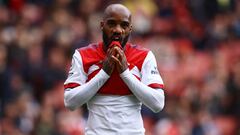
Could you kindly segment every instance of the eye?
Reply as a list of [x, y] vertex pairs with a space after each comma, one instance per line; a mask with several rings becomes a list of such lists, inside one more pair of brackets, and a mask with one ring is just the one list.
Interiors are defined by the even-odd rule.
[[121, 26], [123, 29], [127, 29], [128, 28], [130, 24], [127, 22], [123, 22], [122, 21]]
[[117, 23], [115, 22], [117, 21], [112, 20], [108, 20], [107, 23], [108, 26], [111, 27], [115, 27]]

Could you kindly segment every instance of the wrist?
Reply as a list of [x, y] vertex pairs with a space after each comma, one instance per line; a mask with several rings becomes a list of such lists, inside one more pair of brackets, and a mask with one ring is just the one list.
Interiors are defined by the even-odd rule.
[[110, 77], [102, 68], [99, 72], [99, 75], [104, 79], [108, 79]]
[[120, 77], [123, 78], [129, 75], [130, 74], [131, 74], [130, 70], [128, 68], [120, 74]]

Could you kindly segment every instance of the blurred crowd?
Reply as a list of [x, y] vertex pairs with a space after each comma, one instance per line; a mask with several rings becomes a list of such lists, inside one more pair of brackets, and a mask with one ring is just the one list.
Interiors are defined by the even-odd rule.
[[104, 9], [109, 3], [124, 3], [132, 12], [133, 30], [130, 41], [152, 50], [156, 57], [160, 73], [165, 83], [166, 103], [165, 108], [159, 113], [153, 113], [143, 105], [142, 114], [147, 135], [240, 135], [240, 0], [234, 0], [0, 0], [0, 89], [1, 93], [0, 134], [5, 135], [83, 135], [85, 123], [88, 115], [86, 105], [73, 112], [66, 110], [63, 103], [63, 83], [67, 76], [73, 52], [77, 48], [85, 46], [92, 42], [100, 42], [102, 37], [99, 23]]

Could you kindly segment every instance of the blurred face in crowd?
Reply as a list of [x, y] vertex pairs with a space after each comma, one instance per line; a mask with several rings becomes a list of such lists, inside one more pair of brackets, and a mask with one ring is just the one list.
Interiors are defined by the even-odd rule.
[[132, 30], [131, 18], [131, 14], [129, 10], [125, 7], [122, 5], [118, 4], [114, 4], [107, 7], [104, 13], [103, 21], [101, 23], [101, 27], [103, 34], [103, 41], [106, 48], [108, 48], [108, 47], [112, 41], [119, 41], [122, 47], [124, 47], [126, 44], [128, 40], [130, 34]]

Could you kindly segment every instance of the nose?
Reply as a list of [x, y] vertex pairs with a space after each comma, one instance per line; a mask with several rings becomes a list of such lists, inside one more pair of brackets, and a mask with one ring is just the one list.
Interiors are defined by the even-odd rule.
[[114, 26], [113, 33], [122, 34], [123, 32], [123, 30], [119, 24], [118, 25], [117, 24], [115, 28]]

